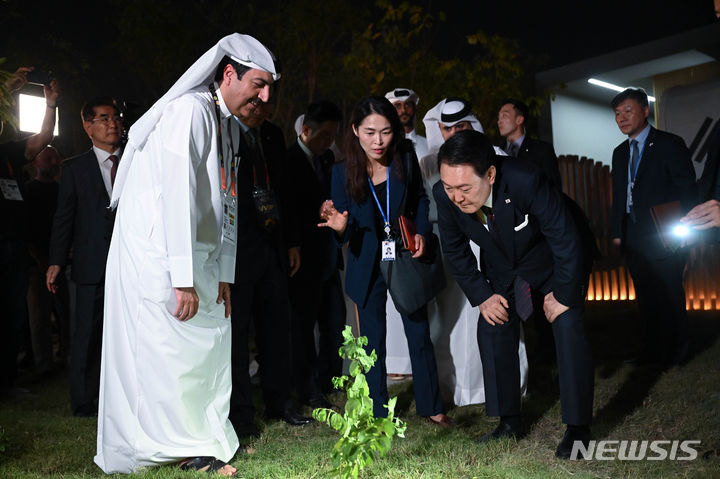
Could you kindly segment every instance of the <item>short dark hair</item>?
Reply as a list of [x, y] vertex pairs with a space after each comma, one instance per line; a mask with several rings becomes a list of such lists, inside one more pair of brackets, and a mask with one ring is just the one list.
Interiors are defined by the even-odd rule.
[[640, 88], [636, 88], [630, 87], [619, 93], [615, 96], [611, 102], [611, 107], [614, 109], [623, 102], [628, 99], [632, 99], [638, 102], [641, 107], [648, 107], [648, 98], [647, 94], [644, 89]]
[[500, 107], [501, 107], [507, 104], [511, 104], [514, 108], [516, 112], [524, 117], [526, 122], [528, 121], [529, 117], [529, 109], [527, 105], [522, 101], [511, 98], [506, 98], [501, 102]]
[[120, 115], [121, 111], [119, 106], [117, 102], [114, 98], [106, 96], [94, 98], [84, 104], [81, 110], [81, 117], [84, 122], [90, 121], [94, 119], [96, 113], [94, 108], [101, 106], [109, 106], [115, 109], [118, 115]]
[[316, 130], [321, 127], [324, 122], [330, 121], [340, 123], [342, 120], [342, 114], [339, 108], [332, 102], [323, 100], [309, 104], [304, 114], [303, 124], [309, 126], [312, 130]]
[[227, 65], [231, 65], [234, 69], [238, 78], [238, 79], [242, 79], [244, 74], [251, 69], [251, 67], [243, 65], [233, 60], [229, 56], [225, 55], [219, 63], [215, 73], [214, 81], [219, 83], [222, 79], [224, 70]]
[[438, 171], [443, 163], [451, 166], [455, 166], [463, 164], [468, 164], [472, 165], [478, 175], [482, 177], [488, 170], [490, 166], [496, 166], [497, 159], [493, 145], [489, 138], [483, 133], [473, 130], [464, 130], [456, 133], [441, 146], [438, 153]]

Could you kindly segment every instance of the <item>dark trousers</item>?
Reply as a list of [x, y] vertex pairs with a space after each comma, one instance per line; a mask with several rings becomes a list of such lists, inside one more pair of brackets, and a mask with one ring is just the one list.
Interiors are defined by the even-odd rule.
[[267, 416], [281, 416], [289, 400], [291, 351], [290, 334], [290, 319], [287, 280], [287, 275], [281, 255], [287, 253], [263, 240], [258, 242], [244, 258], [238, 258], [235, 281], [231, 288], [232, 320], [232, 390], [230, 404], [230, 420], [234, 425], [254, 423], [255, 410], [252, 399], [252, 389], [249, 374], [249, 328], [252, 319], [255, 331], [255, 342], [260, 355], [260, 371], [261, 385]]
[[[586, 337], [583, 319], [584, 313], [584, 306], [573, 308], [558, 316], [551, 325], [556, 347], [563, 423], [575, 425], [587, 425], [591, 423], [594, 385], [594, 374], [589, 344]], [[482, 362], [486, 403], [486, 411], [489, 416], [508, 416], [520, 414], [520, 379], [518, 354], [520, 319], [515, 313], [511, 302], [510, 320], [502, 325], [489, 325], [481, 315], [478, 322], [477, 338]]]
[[[337, 352], [342, 344], [342, 332], [345, 322], [346, 311], [343, 293], [339, 275], [337, 271], [324, 281], [297, 274], [290, 281], [290, 294], [292, 309], [292, 318], [293, 382], [300, 401], [304, 402], [317, 398], [322, 394], [330, 392], [333, 388], [331, 378], [342, 374], [342, 359]], [[319, 343], [316, 351], [314, 328], [317, 323], [319, 334]]]
[[641, 249], [626, 249], [626, 262], [634, 285], [642, 322], [644, 347], [645, 351], [651, 358], [673, 362], [680, 359], [687, 351], [689, 339], [685, 293], [682, 282], [686, 259], [686, 255], [682, 253], [673, 254], [661, 259], [647, 257]]
[[76, 316], [75, 327], [71, 343], [71, 349], [69, 375], [71, 404], [73, 412], [92, 412], [95, 408], [94, 401], [98, 398], [99, 388], [102, 337], [104, 294], [104, 283], [97, 284], [76, 284]]
[[[407, 339], [413, 377], [413, 386], [417, 415], [422, 416], [431, 416], [444, 412], [438, 382], [438, 378], [433, 345], [430, 338], [426, 306], [410, 315], [401, 314], [405, 333]], [[370, 291], [365, 306], [358, 305], [360, 328], [360, 334], [368, 338], [366, 349], [369, 353], [374, 349], [377, 354], [377, 362], [366, 375], [374, 410], [375, 417], [387, 417], [387, 410], [384, 406], [388, 401], [386, 361], [386, 315], [387, 287], [382, 275], [378, 274], [370, 286]]]
[[11, 389], [14, 385], [17, 373], [17, 359], [21, 337], [22, 326], [26, 320], [27, 310], [26, 296], [28, 284], [28, 257], [25, 244], [22, 240], [0, 239], [0, 395]]
[[532, 290], [531, 295], [531, 299], [533, 307], [533, 313], [530, 319], [534, 328], [535, 336], [530, 359], [532, 363], [543, 362], [550, 363], [556, 354], [552, 329], [552, 325], [547, 319], [544, 312], [544, 302], [545, 294], [538, 290]]

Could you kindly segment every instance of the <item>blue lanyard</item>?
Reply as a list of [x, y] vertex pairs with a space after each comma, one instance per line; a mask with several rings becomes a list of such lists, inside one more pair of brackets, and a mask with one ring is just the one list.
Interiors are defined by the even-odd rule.
[[391, 229], [389, 220], [390, 204], [390, 194], [389, 185], [390, 181], [389, 166], [387, 168], [386, 195], [386, 203], [387, 217], [383, 211], [376, 193], [370, 177], [368, 175], [368, 180], [370, 187], [370, 189], [384, 221], [384, 231], [387, 237], [389, 237]]

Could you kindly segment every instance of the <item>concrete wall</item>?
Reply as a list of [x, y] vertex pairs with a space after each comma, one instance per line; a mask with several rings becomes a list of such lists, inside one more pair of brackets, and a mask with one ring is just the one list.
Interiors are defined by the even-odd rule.
[[551, 105], [553, 144], [557, 155], [575, 155], [587, 157], [611, 166], [612, 150], [626, 138], [620, 131], [615, 123], [614, 114], [609, 105], [602, 105], [575, 98], [570, 96], [557, 94]]

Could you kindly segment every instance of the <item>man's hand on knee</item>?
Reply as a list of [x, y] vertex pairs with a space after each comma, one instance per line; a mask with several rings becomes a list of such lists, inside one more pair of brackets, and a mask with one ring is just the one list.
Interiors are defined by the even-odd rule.
[[479, 307], [481, 314], [487, 323], [494, 326], [506, 323], [509, 319], [508, 311], [507, 310], [509, 306], [507, 300], [502, 295], [494, 294], [478, 306]]
[[555, 299], [553, 292], [549, 292], [545, 297], [543, 307], [546, 317], [551, 324], [557, 317], [570, 309], [568, 306], [564, 305]]

